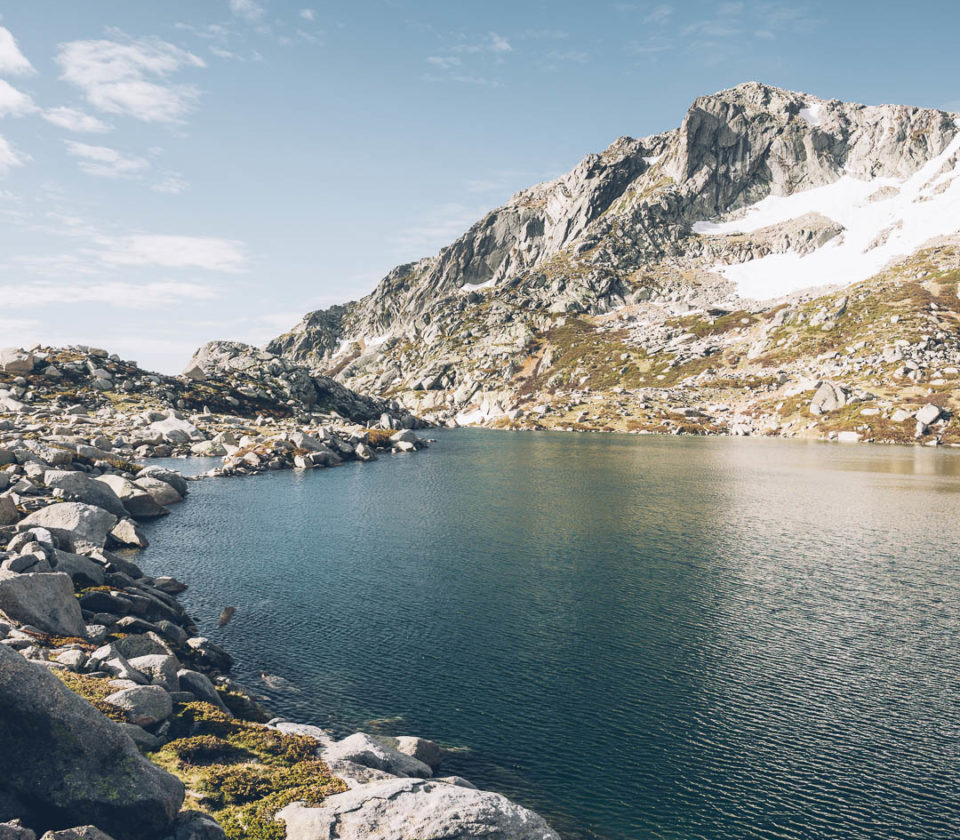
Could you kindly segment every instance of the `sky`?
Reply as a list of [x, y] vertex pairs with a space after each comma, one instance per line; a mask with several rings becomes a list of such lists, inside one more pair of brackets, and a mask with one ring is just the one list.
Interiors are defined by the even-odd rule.
[[305, 312], [361, 297], [393, 266], [435, 253], [519, 189], [557, 176], [624, 135], [641, 137], [678, 126], [694, 97], [750, 80], [864, 104], [901, 103], [960, 111], [960, 5], [942, 0], [811, 2], [583, 2], [579, 0], [355, 0], [349, 3], [266, 0], [0, 0], [0, 346], [91, 344], [166, 373], [179, 372], [202, 342], [221, 338], [261, 344], [292, 327]]

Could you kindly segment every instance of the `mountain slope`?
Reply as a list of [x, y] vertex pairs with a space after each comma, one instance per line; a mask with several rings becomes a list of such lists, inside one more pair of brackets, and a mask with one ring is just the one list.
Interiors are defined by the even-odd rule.
[[[689, 428], [790, 433], [782, 407], [774, 412], [748, 384], [759, 376], [784, 380], [777, 389], [815, 388], [831, 371], [817, 357], [837, 350], [846, 311], [833, 297], [814, 304], [809, 316], [800, 301], [858, 282], [864, 285], [852, 298], [872, 301], [859, 316], [868, 327], [864, 347], [844, 352], [879, 356], [898, 342], [916, 343], [906, 327], [919, 317], [913, 308], [937, 306], [936, 330], [952, 345], [955, 295], [941, 294], [957, 267], [952, 237], [960, 230], [960, 133], [956, 115], [929, 109], [848, 104], [750, 83], [695, 100], [679, 129], [637, 140], [622, 137], [601, 154], [588, 156], [569, 174], [516, 195], [436, 256], [396, 268], [363, 300], [312, 314], [267, 348], [272, 352], [321, 369], [355, 389], [398, 399], [417, 413], [462, 422], [585, 428]], [[709, 371], [731, 380], [702, 395], [691, 381]], [[884, 328], [872, 322], [893, 305], [909, 310]], [[813, 416], [810, 433], [829, 431], [830, 411]], [[889, 283], [920, 283], [916, 290], [898, 298]], [[650, 403], [664, 410], [649, 418], [640, 406]], [[764, 352], [773, 337], [787, 353]], [[601, 411], [581, 408], [585, 393]], [[890, 410], [902, 389], [892, 387]], [[776, 299], [793, 295], [786, 309]], [[709, 411], [705, 399], [725, 410]]]

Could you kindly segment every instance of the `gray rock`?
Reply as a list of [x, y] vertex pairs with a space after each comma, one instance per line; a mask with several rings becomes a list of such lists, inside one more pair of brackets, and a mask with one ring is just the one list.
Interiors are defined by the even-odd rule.
[[177, 503], [182, 501], [183, 497], [176, 489], [166, 482], [148, 475], [137, 477], [133, 483], [150, 494], [156, 504], [160, 506], [164, 506]]
[[210, 679], [200, 672], [188, 669], [180, 669], [177, 674], [181, 688], [193, 694], [196, 699], [217, 706], [222, 712], [230, 713]]
[[69, 575], [75, 584], [79, 587], [102, 586], [105, 581], [105, 573], [102, 566], [85, 556], [53, 549], [52, 565], [55, 570]]
[[0, 823], [0, 840], [36, 840], [36, 834], [30, 829], [23, 827], [20, 820]]
[[226, 834], [216, 821], [210, 816], [197, 811], [183, 811], [178, 815], [172, 836], [169, 840], [225, 840]]
[[18, 524], [18, 529], [23, 530], [36, 526], [45, 528], [68, 544], [74, 551], [87, 547], [102, 548], [112, 527], [117, 523], [117, 517], [102, 508], [77, 502], [65, 502], [47, 506], [29, 515]]
[[68, 636], [84, 636], [86, 629], [79, 603], [75, 597], [73, 584], [69, 576], [61, 573], [29, 573], [21, 574], [0, 570], [0, 609], [10, 618], [21, 623], [31, 625], [46, 633]]
[[78, 471], [56, 470], [47, 470], [44, 474], [44, 482], [49, 488], [63, 490], [71, 501], [76, 501], [102, 508], [119, 517], [126, 517], [127, 513], [122, 502], [110, 487], [90, 478], [84, 473]]
[[348, 761], [397, 776], [429, 778], [432, 774], [431, 768], [423, 762], [382, 743], [372, 736], [362, 733], [357, 733], [324, 747], [323, 758], [327, 761]]
[[926, 404], [916, 413], [915, 417], [918, 423], [927, 426], [931, 425], [941, 418], [942, 410], [940, 407], [933, 404]]
[[42, 836], [41, 840], [114, 840], [111, 837], [96, 827], [91, 825], [87, 825], [56, 831], [48, 831]]
[[166, 720], [172, 714], [173, 706], [169, 693], [159, 686], [151, 685], [123, 689], [104, 698], [104, 702], [114, 706], [123, 711], [127, 721], [138, 726], [149, 727]]
[[311, 808], [296, 802], [278, 812], [277, 819], [286, 823], [286, 840], [452, 840], [559, 840], [559, 835], [538, 815], [495, 793], [485, 792], [433, 780], [397, 779], [369, 783], [327, 798], [320, 807]]
[[50, 672], [23, 659], [19, 654], [0, 646], [0, 786], [0, 802], [19, 803], [17, 814], [0, 812], [0, 820], [20, 816], [35, 830], [56, 830], [93, 822], [119, 840], [151, 840], [161, 835], [172, 822], [185, 796], [181, 782], [143, 757], [123, 730], [66, 687]]
[[116, 543], [122, 546], [138, 548], [145, 548], [149, 546], [149, 541], [141, 529], [130, 519], [120, 519], [111, 529], [109, 533], [110, 538]]
[[831, 382], [822, 382], [815, 393], [810, 405], [810, 413], [816, 416], [831, 412], [846, 405], [847, 395], [843, 389]]
[[0, 496], [0, 527], [12, 525], [18, 522], [21, 517], [12, 498], [8, 496]]
[[175, 656], [160, 654], [149, 654], [128, 659], [130, 666], [151, 679], [151, 684], [159, 686], [168, 692], [175, 692], [181, 690], [178, 675], [180, 664]]
[[150, 519], [165, 515], [169, 512], [155, 501], [149, 492], [123, 477], [114, 475], [105, 475], [94, 479], [108, 486], [119, 498], [128, 514], [135, 519]]
[[442, 761], [442, 750], [436, 743], [427, 739], [411, 736], [398, 736], [387, 741], [388, 744], [401, 753], [408, 755], [426, 764], [435, 772]]
[[158, 749], [162, 746], [162, 740], [148, 732], [141, 727], [130, 723], [120, 723], [119, 725], [122, 729], [134, 742], [141, 751], [152, 751]]
[[141, 470], [137, 475], [138, 478], [144, 478], [148, 477], [154, 479], [159, 480], [173, 487], [182, 498], [188, 494], [188, 483], [180, 473], [158, 466], [148, 466]]
[[35, 360], [32, 353], [16, 348], [9, 347], [0, 349], [0, 370], [8, 373], [17, 374], [28, 374], [33, 371]]

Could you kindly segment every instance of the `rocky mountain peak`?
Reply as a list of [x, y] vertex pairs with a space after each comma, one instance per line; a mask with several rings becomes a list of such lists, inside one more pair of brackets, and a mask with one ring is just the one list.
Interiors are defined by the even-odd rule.
[[[366, 389], [429, 410], [473, 417], [483, 407], [516, 405], [523, 390], [541, 394], [560, 380], [540, 374], [554, 366], [556, 347], [542, 359], [536, 354], [565, 318], [616, 319], [619, 313], [644, 312], [650, 329], [659, 332], [678, 310], [728, 311], [812, 287], [841, 286], [864, 280], [937, 238], [960, 230], [960, 129], [955, 115], [933, 109], [891, 105], [865, 106], [751, 82], [695, 99], [679, 127], [639, 139], [624, 135], [559, 177], [518, 192], [433, 257], [397, 267], [363, 300], [313, 314], [268, 346], [272, 353], [325, 371], [358, 390]], [[630, 357], [627, 347], [603, 362], [615, 366], [616, 357]], [[575, 378], [590, 382], [588, 370]], [[422, 392], [436, 392], [425, 404]], [[655, 353], [661, 341], [649, 340]]]

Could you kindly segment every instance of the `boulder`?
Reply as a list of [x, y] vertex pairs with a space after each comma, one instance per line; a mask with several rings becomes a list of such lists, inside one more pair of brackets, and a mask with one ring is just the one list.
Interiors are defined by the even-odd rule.
[[212, 817], [197, 811], [183, 811], [178, 816], [170, 840], [226, 840], [226, 833]]
[[94, 480], [109, 487], [118, 497], [129, 515], [135, 519], [151, 519], [167, 514], [167, 509], [156, 503], [150, 493], [125, 478], [115, 475], [103, 475]]
[[425, 763], [401, 752], [364, 733], [356, 733], [323, 748], [323, 758], [327, 761], [348, 761], [397, 776], [429, 778], [432, 774], [431, 768]]
[[47, 506], [29, 515], [18, 524], [18, 529], [23, 530], [36, 526], [45, 528], [64, 541], [75, 551], [87, 547], [103, 548], [110, 531], [118, 521], [116, 516], [103, 508], [78, 502], [64, 502]]
[[141, 478], [148, 477], [162, 481], [171, 486], [178, 492], [181, 497], [186, 496], [188, 492], [188, 486], [187, 482], [180, 473], [158, 466], [150, 466], [143, 469], [137, 474], [137, 478]]
[[181, 669], [177, 672], [180, 688], [191, 693], [199, 700], [214, 705], [227, 714], [230, 713], [210, 679], [200, 672], [188, 669]]
[[820, 383], [811, 401], [810, 408], [811, 414], [818, 416], [838, 409], [846, 405], [847, 399], [846, 392], [840, 387], [831, 382], [825, 382]]
[[180, 691], [178, 672], [180, 665], [175, 656], [162, 654], [149, 654], [128, 659], [131, 667], [150, 678], [152, 684], [163, 688], [168, 692]]
[[51, 564], [55, 570], [69, 575], [75, 584], [79, 587], [102, 586], [105, 581], [105, 573], [102, 566], [85, 556], [54, 549]]
[[166, 442], [176, 444], [204, 440], [204, 435], [193, 424], [186, 420], [170, 416], [163, 420], [152, 423], [148, 428], [149, 432], [159, 433]]
[[185, 795], [181, 782], [140, 755], [133, 741], [119, 727], [66, 687], [45, 668], [29, 662], [13, 651], [0, 645], [0, 773], [0, 808], [17, 808], [15, 813], [0, 811], [0, 820], [21, 817], [28, 826], [36, 831], [57, 830], [93, 822], [118, 840], [152, 840], [163, 835], [177, 813]]
[[146, 548], [149, 544], [148, 539], [139, 527], [130, 519], [121, 519], [110, 529], [109, 536], [116, 543], [122, 546], [137, 548]]
[[33, 354], [21, 349], [8, 347], [0, 350], [0, 370], [8, 373], [17, 374], [27, 374], [32, 373], [34, 367], [35, 361]]
[[410, 756], [426, 764], [435, 772], [442, 761], [442, 750], [436, 743], [427, 739], [411, 736], [400, 736], [386, 741], [399, 752]]
[[940, 407], [933, 404], [926, 404], [916, 413], [915, 417], [918, 423], [928, 426], [933, 424], [941, 417], [942, 411]]
[[84, 472], [63, 470], [47, 470], [44, 474], [44, 482], [49, 488], [62, 490], [70, 500], [80, 502], [102, 508], [119, 517], [128, 516], [125, 507], [114, 491], [110, 487], [90, 478]]
[[4, 570], [0, 574], [0, 609], [10, 618], [21, 623], [31, 625], [44, 632], [57, 635], [83, 637], [86, 631], [80, 606], [74, 594], [74, 589], [70, 576], [62, 573], [31, 573], [21, 574]]
[[276, 815], [286, 823], [286, 840], [430, 840], [559, 840], [559, 836], [539, 815], [512, 802], [501, 795], [437, 781], [416, 779], [397, 779], [373, 782], [327, 798], [320, 807], [308, 807], [300, 803], [290, 804]]
[[8, 526], [17, 523], [20, 518], [20, 514], [13, 500], [8, 496], [0, 496], [0, 527]]
[[91, 825], [87, 825], [58, 831], [49, 831], [44, 834], [41, 840], [114, 840], [111, 837], [96, 827]]
[[23, 826], [20, 820], [19, 819], [8, 822], [0, 823], [0, 840], [36, 840], [36, 834], [31, 830]]
[[107, 696], [103, 702], [113, 705], [122, 711], [129, 722], [136, 725], [146, 727], [152, 726], [165, 720], [172, 714], [173, 704], [169, 693], [158, 685], [150, 685], [123, 689]]
[[162, 480], [147, 475], [138, 477], [134, 482], [134, 484], [146, 491], [158, 505], [163, 506], [177, 503], [182, 501], [183, 497], [174, 487]]

